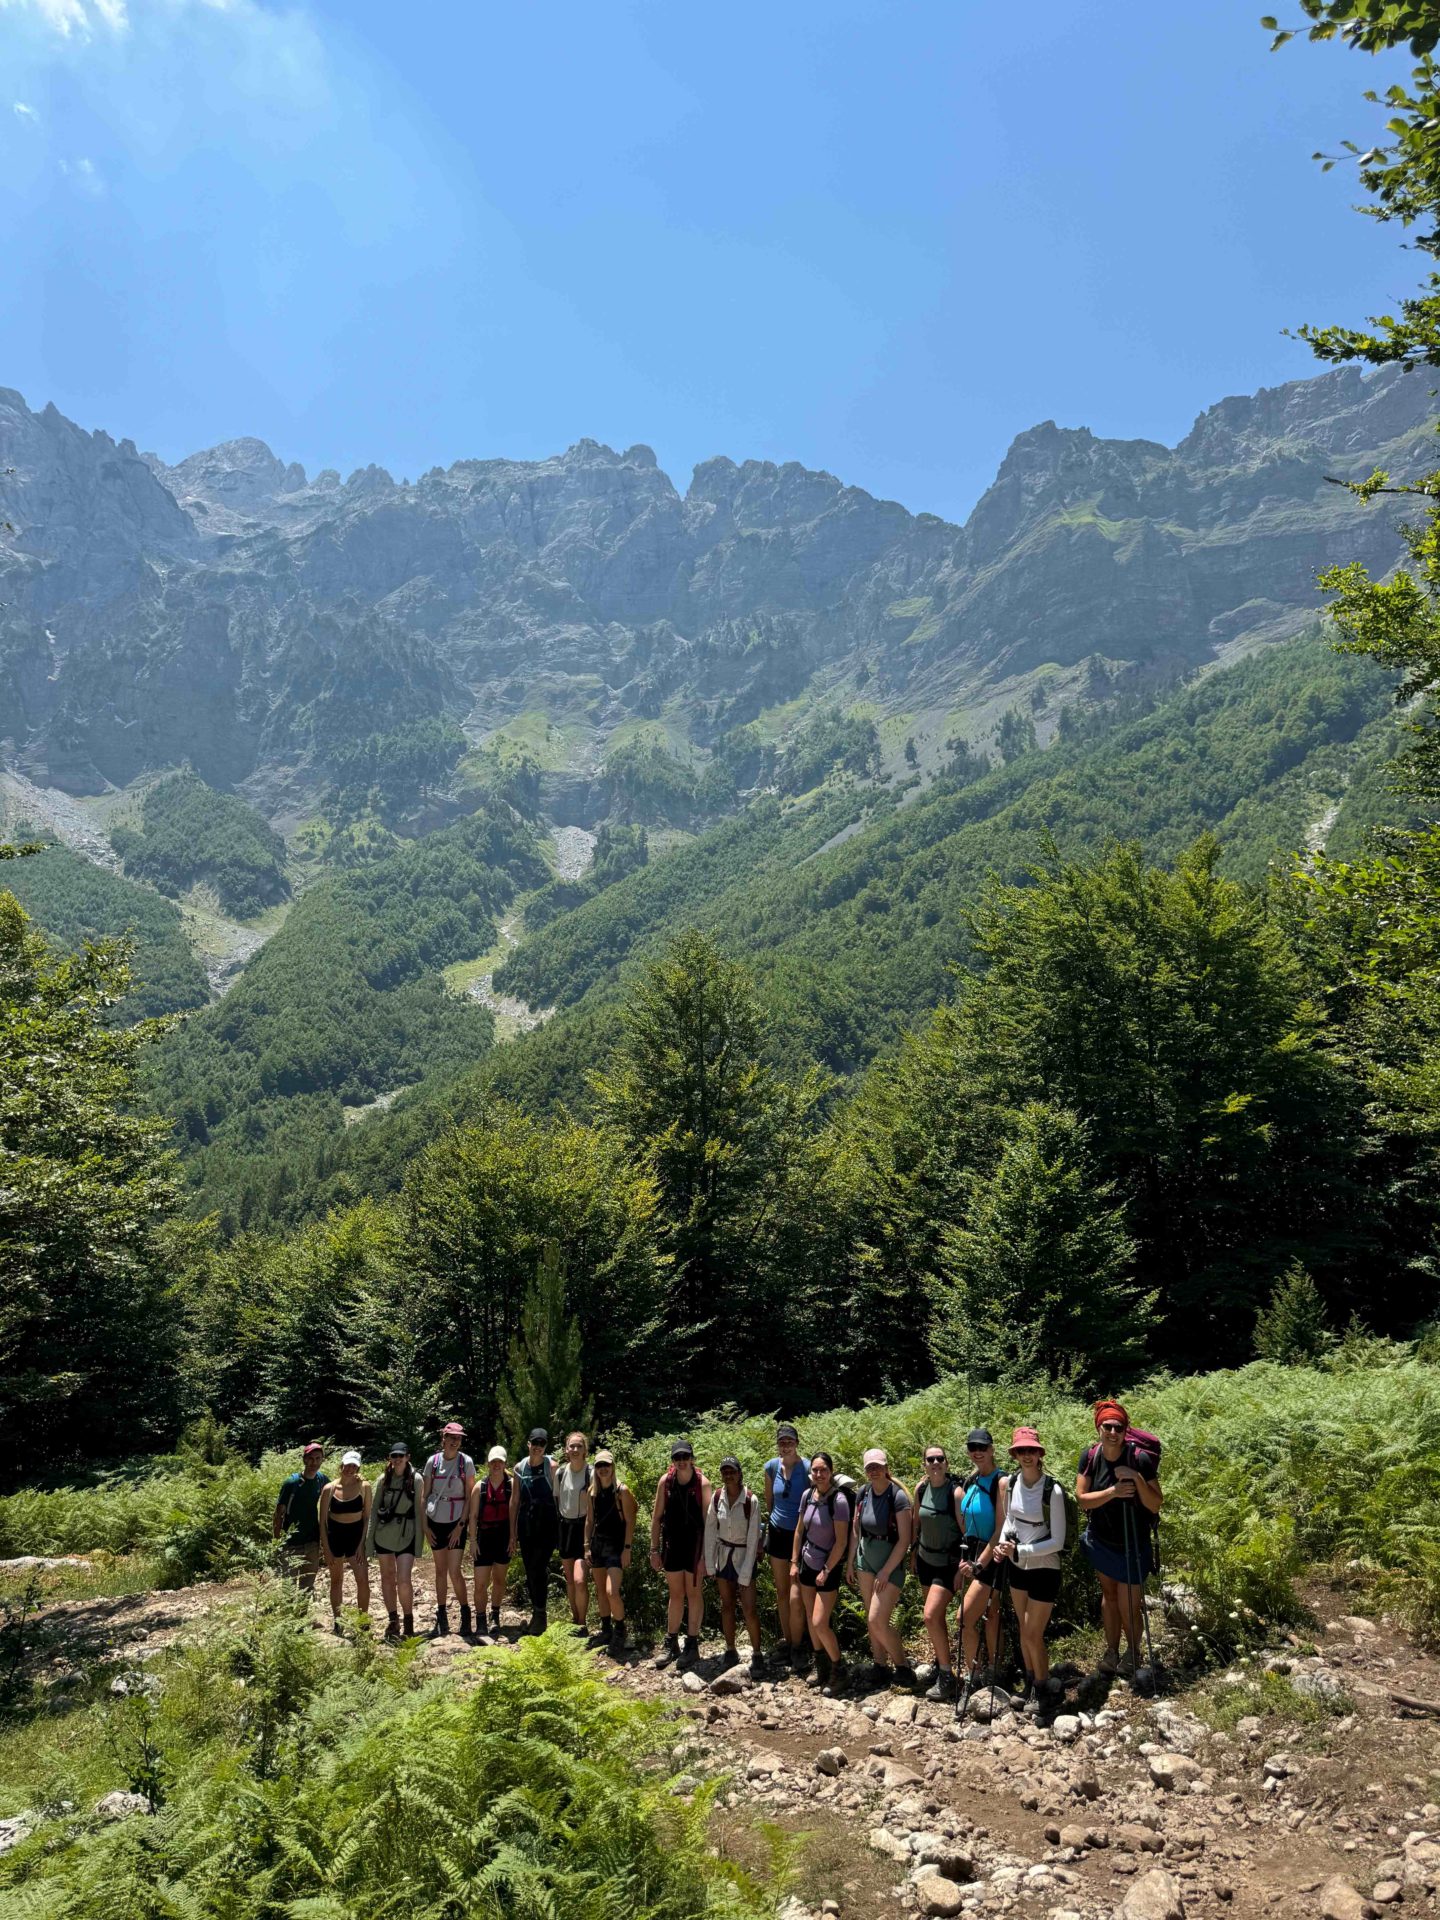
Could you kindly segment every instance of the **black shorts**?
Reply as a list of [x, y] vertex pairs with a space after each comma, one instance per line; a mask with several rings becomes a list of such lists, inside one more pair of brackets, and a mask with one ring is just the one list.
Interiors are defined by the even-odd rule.
[[1009, 1583], [1012, 1591], [1027, 1593], [1031, 1599], [1040, 1604], [1053, 1604], [1059, 1595], [1061, 1580], [1061, 1570], [1057, 1568], [1024, 1568], [1013, 1563], [1010, 1570]]
[[351, 1522], [328, 1523], [326, 1528], [328, 1550], [332, 1558], [348, 1561], [361, 1552], [364, 1544], [365, 1524], [363, 1519]]
[[475, 1568], [479, 1569], [508, 1564], [510, 1560], [510, 1531], [508, 1525], [503, 1524], [482, 1526], [477, 1529], [474, 1557]]
[[695, 1542], [683, 1541], [672, 1544], [662, 1538], [661, 1551], [662, 1570], [668, 1574], [682, 1574], [698, 1577], [702, 1569], [701, 1558]]
[[621, 1569], [623, 1565], [623, 1543], [598, 1539], [592, 1542], [591, 1564], [594, 1569]]
[[789, 1561], [793, 1555], [795, 1528], [779, 1526], [772, 1520], [767, 1524], [765, 1543], [765, 1551], [770, 1557], [782, 1558]]
[[828, 1573], [824, 1587], [818, 1587], [818, 1576], [825, 1568], [813, 1569], [803, 1559], [800, 1564], [798, 1577], [800, 1585], [828, 1593], [838, 1593], [843, 1583], [842, 1569], [838, 1566]]
[[434, 1551], [452, 1551], [463, 1552], [467, 1539], [467, 1529], [464, 1520], [441, 1522], [430, 1520], [428, 1524], [433, 1537]]
[[559, 1557], [563, 1563], [584, 1559], [585, 1516], [579, 1516], [572, 1519], [562, 1517], [559, 1521]]
[[944, 1586], [953, 1592], [960, 1561], [958, 1554], [942, 1562], [934, 1562], [927, 1559], [923, 1553], [917, 1553], [916, 1560], [917, 1577], [923, 1591], [933, 1586]]

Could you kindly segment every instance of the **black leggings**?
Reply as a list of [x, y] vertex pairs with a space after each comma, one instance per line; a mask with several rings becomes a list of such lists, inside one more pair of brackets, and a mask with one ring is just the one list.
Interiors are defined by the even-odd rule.
[[520, 1536], [519, 1546], [532, 1613], [542, 1621], [548, 1616], [548, 1584], [551, 1562], [557, 1543], [554, 1533], [547, 1533], [538, 1537]]

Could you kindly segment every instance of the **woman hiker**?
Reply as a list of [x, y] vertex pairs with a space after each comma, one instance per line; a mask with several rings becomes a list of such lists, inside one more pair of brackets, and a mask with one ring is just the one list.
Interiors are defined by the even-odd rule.
[[333, 1630], [337, 1635], [342, 1632], [341, 1613], [345, 1572], [348, 1566], [355, 1581], [356, 1603], [365, 1631], [369, 1631], [369, 1578], [366, 1542], [372, 1494], [361, 1476], [362, 1457], [358, 1451], [348, 1450], [342, 1456], [339, 1483], [327, 1483], [322, 1491], [319, 1509], [320, 1542], [329, 1580]]
[[[1102, 1594], [1102, 1623], [1106, 1645], [1100, 1664], [1101, 1673], [1131, 1675], [1143, 1663], [1142, 1634], [1145, 1582], [1153, 1568], [1151, 1517], [1160, 1512], [1163, 1497], [1153, 1456], [1138, 1448], [1130, 1438], [1131, 1421], [1122, 1403], [1103, 1399], [1093, 1411], [1098, 1440], [1080, 1454], [1075, 1501], [1087, 1520], [1080, 1544], [1099, 1577]], [[1122, 1628], [1130, 1650], [1123, 1661], [1119, 1652]]]
[[558, 1516], [554, 1489], [555, 1464], [548, 1454], [548, 1431], [538, 1427], [530, 1432], [526, 1459], [520, 1462], [515, 1472], [511, 1512], [511, 1558], [518, 1551], [523, 1559], [531, 1616], [525, 1631], [531, 1634], [545, 1633], [548, 1622], [548, 1581], [550, 1562], [558, 1540]]
[[925, 1477], [915, 1487], [912, 1510], [914, 1523], [912, 1565], [923, 1594], [924, 1621], [934, 1658], [934, 1679], [925, 1697], [938, 1702], [954, 1700], [957, 1685], [952, 1667], [948, 1619], [950, 1605], [964, 1585], [961, 1574], [964, 1527], [961, 1482], [949, 1471], [948, 1455], [942, 1447], [933, 1442], [924, 1449]]
[[491, 1636], [499, 1634], [511, 1553], [510, 1513], [513, 1491], [506, 1448], [497, 1444], [489, 1450], [486, 1475], [475, 1482], [468, 1521], [473, 1547], [475, 1627], [478, 1633], [486, 1628], [488, 1604], [488, 1629]]
[[1045, 1630], [1060, 1588], [1062, 1554], [1066, 1537], [1066, 1509], [1063, 1488], [1043, 1471], [1045, 1450], [1035, 1428], [1015, 1428], [1009, 1454], [1019, 1467], [1009, 1477], [995, 1558], [1009, 1562], [1009, 1590], [1017, 1617], [1025, 1677], [1024, 1695], [1038, 1698], [1061, 1691], [1050, 1679]]
[[462, 1573], [462, 1559], [466, 1541], [466, 1525], [475, 1478], [474, 1460], [460, 1449], [465, 1430], [458, 1421], [449, 1421], [442, 1430], [441, 1449], [428, 1459], [423, 1478], [427, 1540], [434, 1554], [437, 1612], [433, 1632], [437, 1638], [449, 1633], [448, 1592], [452, 1586], [460, 1606], [460, 1633], [469, 1637], [472, 1627], [469, 1597]]
[[795, 1530], [802, 1500], [809, 1484], [809, 1465], [800, 1455], [796, 1426], [782, 1421], [776, 1428], [777, 1455], [766, 1462], [764, 1470], [767, 1510], [765, 1550], [770, 1562], [782, 1641], [776, 1660], [788, 1658], [795, 1674], [803, 1674], [810, 1664], [810, 1648], [804, 1600], [790, 1577]]
[[993, 1437], [987, 1427], [974, 1428], [967, 1437], [967, 1454], [971, 1469], [961, 1489], [962, 1540], [960, 1578], [963, 1597], [961, 1611], [962, 1661], [968, 1685], [979, 1682], [981, 1621], [985, 1623], [986, 1665], [993, 1671], [999, 1656], [1003, 1601], [995, 1600], [996, 1552], [1005, 1510], [1007, 1480], [996, 1465]]
[[595, 1457], [593, 1482], [586, 1522], [585, 1563], [593, 1574], [600, 1622], [591, 1642], [604, 1646], [615, 1660], [623, 1660], [625, 1653], [626, 1623], [622, 1580], [631, 1563], [638, 1506], [630, 1489], [618, 1480], [613, 1452], [602, 1448]]
[[720, 1466], [721, 1483], [712, 1493], [705, 1510], [704, 1551], [705, 1570], [717, 1583], [721, 1605], [722, 1631], [726, 1647], [722, 1665], [727, 1671], [740, 1663], [736, 1644], [737, 1606], [743, 1614], [751, 1648], [750, 1677], [758, 1680], [764, 1676], [760, 1621], [754, 1582], [760, 1543], [760, 1512], [758, 1498], [744, 1485], [741, 1464], [736, 1456], [726, 1455]]
[[[673, 1663], [692, 1668], [698, 1659], [703, 1608], [702, 1578], [705, 1512], [711, 1488], [697, 1468], [691, 1443], [681, 1438], [671, 1448], [671, 1467], [658, 1483], [652, 1512], [650, 1561], [653, 1569], [664, 1573], [667, 1586], [666, 1644], [654, 1663], [661, 1668]], [[680, 1631], [683, 1621], [689, 1629], [683, 1646]]]
[[836, 1484], [832, 1457], [824, 1451], [813, 1454], [809, 1463], [810, 1485], [801, 1504], [792, 1554], [791, 1577], [807, 1607], [810, 1635], [815, 1651], [816, 1673], [812, 1682], [835, 1694], [844, 1690], [844, 1672], [839, 1643], [830, 1622], [843, 1576], [853, 1515], [849, 1496]]
[[866, 1614], [872, 1664], [868, 1680], [871, 1685], [915, 1687], [915, 1672], [891, 1620], [903, 1590], [913, 1522], [910, 1495], [890, 1474], [886, 1450], [872, 1447], [862, 1455], [867, 1485], [858, 1499], [850, 1558]]
[[413, 1569], [424, 1547], [423, 1494], [420, 1479], [414, 1472], [405, 1441], [397, 1441], [390, 1447], [387, 1465], [373, 1487], [370, 1512], [369, 1545], [379, 1563], [383, 1599], [388, 1617], [385, 1639], [399, 1640], [402, 1611], [406, 1638], [414, 1634]]
[[555, 1474], [555, 1495], [559, 1518], [559, 1557], [572, 1617], [572, 1633], [583, 1638], [588, 1630], [589, 1581], [585, 1553], [585, 1541], [590, 1508], [593, 1473], [588, 1461], [588, 1441], [584, 1434], [576, 1430], [566, 1436], [563, 1463]]

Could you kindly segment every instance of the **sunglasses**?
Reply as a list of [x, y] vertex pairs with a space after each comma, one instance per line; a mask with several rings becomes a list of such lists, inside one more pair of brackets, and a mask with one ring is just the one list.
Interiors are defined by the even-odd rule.
[[925, 1456], [925, 1464], [928, 1466], [947, 1465], [947, 1456], [943, 1454], [933, 1454]]
[[982, 1454], [993, 1450], [993, 1443], [981, 1445], [967, 1445], [967, 1452], [974, 1454]]
[[1018, 1458], [1022, 1459], [1039, 1457], [1040, 1449], [1026, 1447], [1012, 1449], [1012, 1453]]
[[1102, 1422], [1100, 1429], [1102, 1432], [1114, 1434], [1123, 1434], [1126, 1430], [1122, 1424], [1114, 1422]]

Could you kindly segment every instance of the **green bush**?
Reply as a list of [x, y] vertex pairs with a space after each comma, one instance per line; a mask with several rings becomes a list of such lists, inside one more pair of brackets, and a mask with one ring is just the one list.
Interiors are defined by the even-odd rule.
[[[310, 1632], [285, 1590], [263, 1581], [230, 1618], [161, 1669], [161, 1686], [105, 1698], [92, 1714], [118, 1784], [158, 1800], [157, 1815], [105, 1825], [60, 1804], [67, 1785], [63, 1763], [45, 1786], [52, 1816], [0, 1863], [0, 1906], [80, 1920], [169, 1920], [178, 1913], [258, 1920], [284, 1913], [371, 1919], [425, 1911], [483, 1920], [746, 1920], [775, 1912], [772, 1891], [710, 1848], [713, 1786], [679, 1799], [666, 1762], [677, 1738], [661, 1709], [606, 1685], [585, 1655], [558, 1635], [466, 1661], [461, 1686], [450, 1674], [421, 1684], [413, 1661], [362, 1646], [333, 1650]], [[92, 1771], [67, 1797], [84, 1808], [98, 1783]]]

